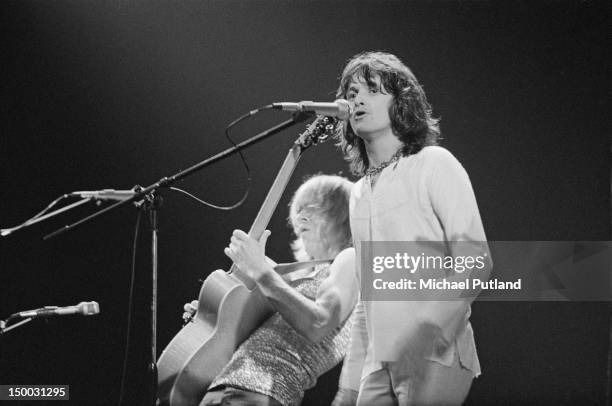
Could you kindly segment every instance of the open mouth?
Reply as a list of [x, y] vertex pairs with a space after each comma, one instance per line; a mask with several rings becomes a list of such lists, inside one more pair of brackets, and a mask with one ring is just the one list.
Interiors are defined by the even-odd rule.
[[355, 119], [359, 119], [363, 117], [366, 113], [363, 111], [358, 111], [354, 113], [354, 117]]

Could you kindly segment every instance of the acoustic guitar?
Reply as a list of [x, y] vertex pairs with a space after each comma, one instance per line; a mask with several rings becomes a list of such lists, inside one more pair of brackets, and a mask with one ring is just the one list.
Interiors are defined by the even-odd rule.
[[[158, 405], [181, 406], [198, 405], [212, 381], [229, 361], [239, 345], [274, 312], [253, 281], [233, 263], [229, 271], [216, 270], [207, 277], [200, 290], [198, 308], [191, 322], [184, 326], [163, 351], [157, 363], [158, 373]], [[265, 230], [271, 217], [300, 157], [304, 150], [325, 140], [333, 133], [337, 119], [330, 117], [319, 116], [295, 142], [288, 154], [249, 232], [250, 236], [258, 240]]]

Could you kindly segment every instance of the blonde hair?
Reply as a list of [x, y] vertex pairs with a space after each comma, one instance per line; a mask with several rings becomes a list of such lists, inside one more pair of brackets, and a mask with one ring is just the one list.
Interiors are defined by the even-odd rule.
[[[297, 228], [298, 216], [305, 209], [313, 213], [325, 222], [321, 237], [325, 245], [332, 249], [340, 250], [352, 246], [352, 239], [349, 218], [349, 205], [350, 195], [353, 183], [344, 177], [333, 175], [314, 175], [305, 181], [294, 194], [290, 203], [288, 222], [295, 229]], [[298, 238], [291, 245], [297, 260], [305, 260], [309, 259], [303, 248], [302, 241]]]

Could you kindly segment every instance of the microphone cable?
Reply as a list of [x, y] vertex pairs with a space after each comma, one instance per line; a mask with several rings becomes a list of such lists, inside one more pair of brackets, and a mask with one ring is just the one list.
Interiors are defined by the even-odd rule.
[[[246, 200], [250, 193], [252, 185], [252, 181], [250, 168], [241, 150], [237, 150], [240, 158], [246, 171], [247, 181], [247, 186], [245, 191], [240, 200], [233, 204], [228, 206], [219, 206], [201, 199], [182, 189], [171, 186], [169, 189], [182, 193], [202, 204], [218, 210], [227, 210], [227, 211], [235, 209], [241, 206]], [[225, 136], [234, 148], [238, 146], [230, 136], [229, 132], [233, 127], [242, 121], [264, 110], [272, 109], [274, 105], [270, 104], [250, 111], [231, 122], [225, 129]]]

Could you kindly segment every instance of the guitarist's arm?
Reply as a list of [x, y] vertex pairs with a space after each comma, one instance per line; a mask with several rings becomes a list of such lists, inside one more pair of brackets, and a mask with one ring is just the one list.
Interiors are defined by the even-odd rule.
[[236, 263], [240, 269], [256, 282], [261, 291], [280, 314], [295, 330], [313, 342], [319, 341], [344, 321], [350, 314], [357, 300], [359, 289], [354, 267], [355, 253], [353, 248], [348, 248], [340, 252], [330, 266], [329, 276], [321, 283], [314, 301], [309, 299], [298, 292], [287, 283], [280, 275], [275, 272], [272, 265], [264, 257], [265, 243], [270, 232], [266, 231], [259, 243], [240, 230], [233, 233], [231, 246], [225, 249], [225, 253]]

